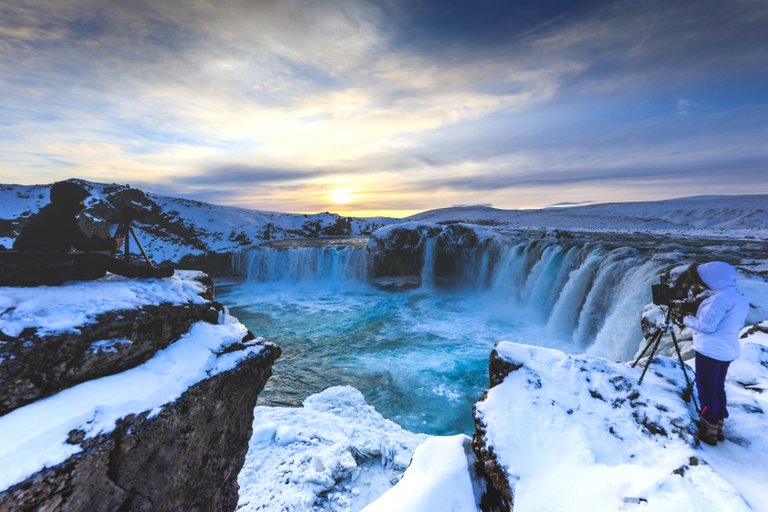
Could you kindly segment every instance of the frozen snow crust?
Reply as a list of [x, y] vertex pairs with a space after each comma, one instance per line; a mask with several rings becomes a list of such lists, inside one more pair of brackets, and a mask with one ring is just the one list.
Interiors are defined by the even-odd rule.
[[422, 512], [433, 511], [478, 512], [478, 497], [475, 488], [479, 479], [474, 469], [475, 459], [471, 452], [471, 440], [467, 435], [460, 434], [455, 436], [430, 437], [416, 449], [411, 463], [400, 482], [374, 502], [365, 508], [363, 512]]
[[[486, 468], [496, 469], [496, 489], [513, 496], [515, 511], [556, 510], [612, 511], [641, 509], [640, 504], [653, 511], [739, 510], [766, 510], [768, 498], [760, 483], [768, 477], [765, 443], [768, 432], [765, 395], [754, 388], [764, 386], [768, 368], [765, 347], [751, 340], [744, 344], [744, 358], [735, 363], [728, 382], [731, 415], [726, 428], [727, 441], [716, 447], [696, 448], [692, 408], [681, 399], [681, 390], [686, 386], [678, 364], [669, 358], [656, 358], [641, 387], [636, 384], [642, 368], [631, 369], [629, 365], [507, 342], [498, 344], [492, 357], [492, 368], [503, 369], [496, 376], [503, 379], [476, 406], [476, 449]], [[741, 382], [748, 375], [749, 385]]]
[[39, 336], [60, 332], [77, 332], [77, 327], [93, 322], [101, 314], [112, 311], [127, 310], [164, 303], [175, 304], [195, 303], [200, 304], [207, 302], [201, 295], [207, 288], [198, 278], [205, 276], [202, 272], [178, 270], [173, 277], [162, 279], [130, 279], [112, 275], [93, 281], [73, 281], [63, 286], [17, 287], [0, 287], [0, 333], [14, 338], [27, 329], [34, 329]]
[[365, 402], [363, 395], [351, 386], [329, 388], [306, 399], [302, 408], [269, 407], [257, 406], [254, 412], [253, 435], [244, 466], [239, 476], [240, 494], [239, 511], [356, 511], [378, 497], [398, 481], [410, 461], [414, 450], [427, 436], [406, 431], [396, 424], [384, 418]]

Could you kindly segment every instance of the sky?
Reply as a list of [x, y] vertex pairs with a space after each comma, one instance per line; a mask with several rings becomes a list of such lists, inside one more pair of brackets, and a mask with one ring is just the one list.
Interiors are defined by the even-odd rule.
[[0, 183], [37, 184], [72, 178], [128, 184], [157, 193], [261, 210], [403, 216], [434, 208], [480, 203], [510, 209], [604, 202], [647, 200], [706, 194], [768, 193], [768, 0], [497, 1], [357, 0], [4, 0], [0, 5]]

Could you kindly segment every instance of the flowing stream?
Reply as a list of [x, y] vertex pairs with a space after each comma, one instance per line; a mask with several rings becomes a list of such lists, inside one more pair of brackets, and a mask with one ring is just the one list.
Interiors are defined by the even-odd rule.
[[434, 270], [440, 266], [434, 244], [425, 240], [419, 288], [395, 291], [380, 288], [372, 279], [372, 260], [364, 239], [320, 240], [275, 243], [241, 254], [235, 264], [245, 276], [241, 283], [218, 286], [219, 300], [256, 334], [273, 340], [283, 348], [283, 355], [274, 366], [273, 375], [259, 399], [261, 405], [299, 406], [303, 399], [330, 386], [350, 384], [360, 390], [378, 411], [409, 430], [434, 434], [448, 434], [473, 431], [471, 407], [487, 386], [487, 361], [494, 342], [508, 340], [600, 356], [615, 360], [632, 359], [643, 341], [639, 323], [642, 306], [650, 301], [650, 285], [681, 257], [675, 250], [659, 252], [593, 242], [500, 239], [480, 247], [461, 263], [460, 275], [449, 281], [439, 279]]

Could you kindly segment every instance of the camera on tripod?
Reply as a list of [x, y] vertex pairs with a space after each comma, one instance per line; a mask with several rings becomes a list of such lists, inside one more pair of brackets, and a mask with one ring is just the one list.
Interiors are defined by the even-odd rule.
[[678, 323], [687, 315], [695, 315], [702, 299], [699, 296], [706, 288], [704, 284], [700, 279], [696, 269], [698, 265], [694, 263], [688, 267], [685, 271], [679, 274], [672, 284], [667, 284], [663, 283], [651, 285], [652, 300], [654, 305], [667, 307], [671, 319]]
[[634, 368], [650, 349], [650, 354], [638, 382], [641, 384], [665, 334], [669, 334], [686, 382], [686, 387], [683, 391], [682, 396], [686, 403], [693, 400], [694, 406], [698, 412], [699, 408], [693, 393], [693, 381], [689, 378], [679, 345], [672, 323], [680, 324], [685, 315], [695, 315], [702, 300], [702, 292], [708, 288], [700, 279], [697, 269], [698, 264], [693, 263], [675, 277], [662, 277], [662, 282], [651, 286], [652, 300], [655, 305], [667, 307], [665, 323], [653, 334], [645, 347], [631, 366]]
[[[118, 224], [114, 234], [115, 239], [119, 237], [124, 239], [123, 256], [126, 263], [131, 262], [130, 247], [132, 237], [144, 260], [149, 267], [156, 268], [154, 264], [148, 256], [134, 230], [133, 223], [137, 220], [141, 221], [144, 216], [144, 211], [131, 205], [126, 205], [119, 209], [114, 217], [114, 222]], [[116, 255], [117, 249], [114, 250], [112, 256]]]

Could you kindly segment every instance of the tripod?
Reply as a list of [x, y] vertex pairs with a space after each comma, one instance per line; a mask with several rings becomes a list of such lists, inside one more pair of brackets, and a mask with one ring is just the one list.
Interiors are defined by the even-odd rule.
[[[152, 268], [156, 268], [154, 264], [145, 251], [132, 226], [132, 219], [128, 218], [123, 218], [119, 223], [115, 232], [114, 238], [120, 237], [124, 238], [124, 260], [126, 263], [130, 263], [130, 239], [133, 238], [148, 266]], [[112, 256], [114, 257], [118, 249], [112, 250]]]
[[698, 414], [700, 409], [696, 400], [693, 394], [693, 383], [690, 379], [686, 370], [686, 366], [683, 361], [677, 338], [672, 327], [672, 315], [673, 307], [670, 303], [667, 307], [667, 313], [664, 325], [653, 335], [646, 346], [630, 367], [634, 368], [650, 348], [651, 350], [649, 357], [642, 373], [638, 381], [638, 385], [641, 385], [645, 375], [657, 351], [664, 333], [669, 332], [671, 336], [678, 360], [686, 381], [686, 387], [683, 393], [683, 398], [685, 402], [692, 401]]

